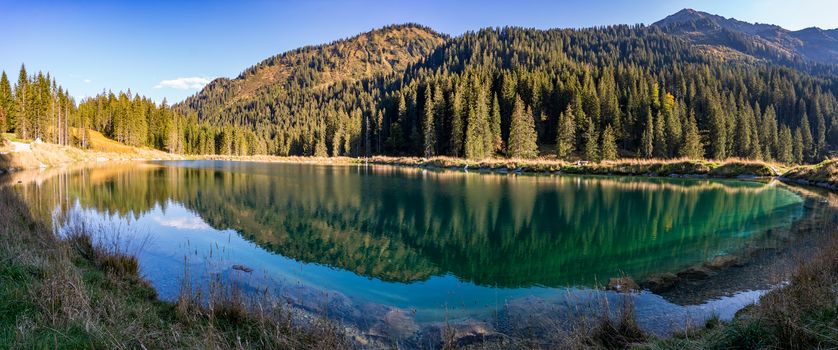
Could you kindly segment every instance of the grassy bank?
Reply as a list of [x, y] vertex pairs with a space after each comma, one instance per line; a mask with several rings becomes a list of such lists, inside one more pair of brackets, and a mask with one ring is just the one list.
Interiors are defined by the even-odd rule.
[[137, 259], [112, 245], [98, 243], [82, 225], [60, 240], [49, 228], [31, 218], [28, 208], [10, 188], [2, 188], [0, 192], [0, 263], [0, 348], [21, 349], [129, 348], [146, 349], [184, 348], [195, 349], [266, 349], [345, 348], [349, 345], [344, 335], [326, 321], [297, 322], [290, 311], [275, 304], [244, 297], [233, 288], [219, 286], [202, 295], [187, 286], [176, 303], [160, 301], [152, 287], [139, 276]]
[[808, 165], [795, 167], [782, 175], [782, 179], [789, 181], [805, 185], [816, 186], [833, 190], [838, 190], [838, 159], [830, 159], [814, 165]]
[[769, 177], [779, 175], [784, 169], [781, 165], [767, 162], [733, 159], [722, 161], [715, 161], [684, 159], [672, 159], [668, 160], [654, 159], [646, 160], [628, 159], [595, 163], [574, 163], [553, 159], [538, 158], [534, 159], [515, 159], [493, 158], [478, 160], [471, 160], [459, 158], [445, 157], [420, 158], [416, 157], [394, 157], [376, 156], [369, 159], [369, 163], [380, 164], [437, 168], [449, 168], [466, 169], [476, 171], [514, 172], [527, 173], [543, 173], [547, 172], [556, 173], [606, 175], [647, 176], [701, 176], [725, 178], [743, 176]]
[[15, 169], [30, 169], [88, 162], [99, 162], [109, 160], [163, 160], [168, 159], [223, 160], [344, 165], [365, 163], [432, 168], [466, 169], [476, 171], [489, 171], [507, 173], [553, 173], [640, 176], [689, 176], [722, 178], [743, 177], [775, 177], [788, 170], [781, 164], [747, 160], [732, 159], [721, 161], [682, 159], [626, 159], [596, 163], [581, 162], [575, 163], [549, 158], [523, 159], [491, 158], [476, 160], [441, 156], [428, 158], [375, 156], [368, 158], [253, 155], [249, 156], [211, 155], [177, 155], [151, 149], [131, 147], [109, 139], [97, 132], [90, 132], [89, 149], [84, 150], [72, 147], [43, 143], [26, 143], [30, 149], [19, 151], [9, 141], [0, 146], [0, 156], [0, 170]]
[[97, 132], [89, 131], [89, 149], [82, 149], [75, 147], [16, 139], [13, 135], [4, 134], [6, 140], [0, 142], [0, 171], [31, 169], [65, 166], [73, 164], [112, 161], [148, 160], [157, 159], [182, 159], [182, 156], [151, 149], [128, 146], [109, 139]]

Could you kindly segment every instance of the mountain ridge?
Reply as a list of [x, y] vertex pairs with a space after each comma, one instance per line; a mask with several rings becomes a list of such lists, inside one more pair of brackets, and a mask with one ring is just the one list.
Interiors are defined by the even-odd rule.
[[672, 34], [683, 38], [695, 44], [731, 47], [745, 54], [774, 61], [781, 64], [813, 62], [832, 65], [838, 63], [838, 29], [823, 29], [816, 27], [810, 27], [795, 31], [789, 30], [777, 25], [761, 23], [751, 23], [691, 9], [683, 9], [652, 24]]
[[408, 65], [415, 63], [433, 48], [442, 44], [448, 37], [427, 27], [412, 23], [387, 26], [358, 34], [354, 36], [318, 45], [308, 45], [281, 53], [266, 59], [246, 69], [233, 79], [223, 77], [214, 79], [196, 94], [177, 104], [176, 108], [183, 110], [193, 109], [202, 114], [205, 100], [214, 98], [229, 99], [223, 104], [228, 107], [239, 101], [252, 97], [261, 90], [273, 87], [275, 91], [267, 92], [274, 94], [282, 94], [281, 90], [300, 88], [321, 89], [337, 82], [370, 78], [406, 69]]
[[[823, 159], [838, 141], [838, 65], [814, 62], [804, 55], [830, 53], [833, 31], [813, 28], [791, 32], [772, 24], [753, 24], [693, 10], [682, 10], [651, 25], [619, 25], [577, 29], [487, 28], [450, 37], [418, 24], [388, 26], [326, 44], [299, 48], [265, 59], [231, 79], [221, 77], [173, 108], [214, 126], [231, 125], [248, 127], [256, 133], [259, 148], [278, 155], [446, 155], [476, 159], [497, 155], [531, 157], [556, 152], [559, 158], [598, 160], [620, 157], [684, 157], [724, 159], [729, 156], [802, 162]], [[803, 39], [813, 44], [804, 50]], [[560, 130], [570, 136], [558, 138]]]

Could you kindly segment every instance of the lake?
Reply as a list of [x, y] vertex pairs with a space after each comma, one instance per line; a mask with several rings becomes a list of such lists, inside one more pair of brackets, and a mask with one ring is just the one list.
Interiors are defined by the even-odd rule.
[[[286, 297], [292, 304], [344, 320], [372, 322], [397, 309], [413, 324], [456, 319], [495, 319], [516, 309], [523, 313], [542, 303], [567, 307], [603, 296], [616, 299], [618, 294], [598, 291], [611, 277], [628, 276], [640, 281], [649, 276], [667, 272], [675, 273], [722, 256], [730, 256], [767, 244], [776, 244], [778, 231], [789, 228], [806, 214], [805, 198], [780, 183], [730, 180], [476, 173], [384, 166], [291, 164], [219, 161], [177, 161], [93, 167], [64, 172], [40, 182], [16, 186], [35, 211], [60, 225], [80, 218], [128, 246], [135, 244], [142, 272], [164, 299], [176, 300], [185, 273], [200, 285], [215, 276], [239, 276], [248, 291], [268, 290]], [[648, 291], [635, 295], [639, 315], [658, 315], [642, 321], [650, 327], [719, 313], [725, 318], [763, 293], [759, 287], [744, 285], [737, 290], [693, 305], [680, 305]], [[254, 270], [249, 275], [232, 268], [235, 264]]]

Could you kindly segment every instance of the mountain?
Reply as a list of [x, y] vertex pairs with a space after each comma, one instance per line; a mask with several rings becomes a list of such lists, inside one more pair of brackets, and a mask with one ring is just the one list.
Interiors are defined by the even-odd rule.
[[248, 104], [253, 100], [264, 97], [273, 99], [288, 95], [291, 90], [321, 90], [336, 83], [354, 81], [401, 72], [409, 65], [415, 63], [445, 41], [446, 37], [426, 27], [413, 24], [390, 26], [357, 35], [353, 37], [323, 45], [304, 47], [271, 57], [247, 69], [235, 79], [219, 78], [212, 81], [196, 95], [188, 98], [176, 107], [182, 111], [191, 110], [204, 117], [220, 113], [227, 109], [234, 109], [237, 103]]
[[274, 56], [246, 70], [235, 79], [220, 78], [173, 108], [182, 114], [196, 116], [197, 121], [217, 126], [233, 125], [251, 130], [257, 135], [247, 144], [276, 155], [446, 155], [471, 158], [494, 156], [524, 157], [554, 155], [566, 159], [610, 159], [616, 157], [688, 157], [769, 159], [787, 162], [818, 161], [838, 146], [838, 76], [832, 66], [807, 57], [829, 57], [834, 30], [809, 29], [792, 33], [774, 25], [752, 24], [686, 9], [650, 26], [624, 25], [577, 29], [487, 28], [450, 38], [415, 24], [390, 26], [329, 44], [307, 47]]
[[676, 35], [701, 46], [709, 52], [720, 53], [727, 58], [747, 56], [772, 60], [776, 63], [790, 64], [813, 63], [832, 65], [838, 64], [838, 29], [826, 30], [814, 27], [793, 31], [772, 24], [750, 23], [690, 9], [684, 9], [653, 24], [669, 33]]

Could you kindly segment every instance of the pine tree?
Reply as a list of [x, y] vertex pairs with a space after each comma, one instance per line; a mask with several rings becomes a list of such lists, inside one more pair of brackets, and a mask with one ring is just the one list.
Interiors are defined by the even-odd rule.
[[435, 110], [433, 98], [430, 85], [427, 85], [425, 92], [424, 117], [423, 120], [423, 138], [424, 144], [423, 153], [425, 157], [430, 157], [436, 154], [435, 146], [436, 142], [436, 137], [435, 120], [434, 116]]
[[602, 134], [601, 151], [601, 160], [613, 160], [617, 159], [618, 155], [616, 140], [614, 133], [610, 124], [607, 125]]
[[510, 122], [510, 133], [508, 145], [508, 156], [515, 158], [532, 158], [538, 156], [537, 141], [537, 135], [535, 130], [534, 121], [530, 111], [525, 109], [524, 103], [520, 98], [516, 96]]
[[574, 117], [572, 106], [568, 105], [565, 111], [560, 114], [559, 123], [557, 130], [556, 146], [557, 156], [561, 159], [566, 159], [571, 156], [575, 149], [576, 136], [575, 133], [575, 115]]
[[679, 154], [680, 156], [692, 159], [702, 159], [704, 156], [704, 150], [699, 133], [694, 114], [690, 112], [685, 126], [683, 142], [682, 142]]

